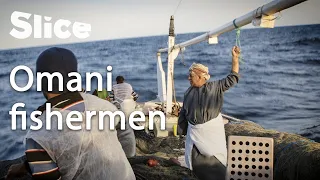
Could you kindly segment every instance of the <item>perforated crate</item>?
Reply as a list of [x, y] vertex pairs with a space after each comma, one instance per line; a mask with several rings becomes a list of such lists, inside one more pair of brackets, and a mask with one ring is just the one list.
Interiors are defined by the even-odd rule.
[[273, 180], [273, 160], [274, 148], [273, 150], [274, 144], [272, 138], [257, 137], [239, 136], [229, 136], [228, 141], [228, 156], [227, 171], [226, 180]]

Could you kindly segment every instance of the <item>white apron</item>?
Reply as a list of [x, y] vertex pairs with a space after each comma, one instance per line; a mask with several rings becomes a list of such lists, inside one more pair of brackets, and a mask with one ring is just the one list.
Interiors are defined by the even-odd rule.
[[220, 112], [216, 118], [212, 119], [205, 123], [196, 125], [188, 124], [188, 127], [185, 148], [185, 158], [188, 168], [192, 170], [192, 152], [193, 146], [194, 144], [202, 155], [210, 157], [211, 156], [215, 156], [225, 167], [227, 163], [227, 153], [225, 133], [223, 119]]

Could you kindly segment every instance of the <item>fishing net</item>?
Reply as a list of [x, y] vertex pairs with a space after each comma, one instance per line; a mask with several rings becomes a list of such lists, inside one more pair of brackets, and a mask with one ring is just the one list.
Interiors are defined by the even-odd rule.
[[[143, 131], [135, 131], [137, 146], [137, 156], [128, 159], [135, 174], [137, 180], [169, 180], [178, 179], [193, 180], [197, 180], [196, 176], [188, 169], [177, 164], [178, 163], [169, 159], [172, 158], [176, 158], [184, 155], [184, 138], [171, 137], [161, 138], [155, 138], [152, 134], [148, 134]], [[0, 175], [5, 176], [9, 167], [13, 164], [16, 164], [24, 161], [25, 157], [20, 158], [15, 160], [7, 161], [0, 162]], [[147, 162], [151, 159], [154, 159], [158, 161], [158, 165], [154, 167], [147, 166]], [[31, 176], [25, 176], [19, 180], [31, 180]]]
[[242, 121], [232, 122], [225, 124], [226, 136], [233, 135], [244, 136], [267, 137], [272, 137], [274, 140], [274, 180], [306, 180], [319, 179], [320, 175], [320, 144], [312, 141], [299, 135], [275, 131], [276, 130], [267, 130], [263, 128], [257, 124], [249, 121]]
[[[313, 142], [299, 135], [280, 132], [273, 130], [267, 130], [255, 123], [248, 121], [230, 121], [225, 127], [226, 136], [232, 135], [262, 137], [272, 137], [274, 140], [274, 180], [309, 180], [318, 179], [320, 176], [320, 143]], [[143, 131], [136, 131], [135, 133], [137, 146], [137, 156], [129, 159], [131, 165], [138, 180], [151, 179], [149, 180], [163, 179], [167, 180], [174, 179], [197, 179], [195, 175], [188, 169], [168, 159], [180, 157], [184, 155], [184, 138], [174, 137], [156, 138], [151, 134], [147, 134]], [[0, 162], [0, 175], [4, 176], [10, 165], [18, 163], [22, 161], [21, 159], [16, 159], [18, 160]], [[146, 162], [150, 159], [157, 159], [160, 165], [153, 167], [149, 167]]]

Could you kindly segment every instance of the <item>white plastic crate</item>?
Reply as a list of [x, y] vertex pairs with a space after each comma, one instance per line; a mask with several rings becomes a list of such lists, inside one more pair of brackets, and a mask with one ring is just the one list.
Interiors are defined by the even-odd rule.
[[273, 164], [274, 144], [272, 138], [257, 137], [239, 136], [229, 136], [228, 141], [228, 152], [227, 171], [226, 180], [273, 180]]

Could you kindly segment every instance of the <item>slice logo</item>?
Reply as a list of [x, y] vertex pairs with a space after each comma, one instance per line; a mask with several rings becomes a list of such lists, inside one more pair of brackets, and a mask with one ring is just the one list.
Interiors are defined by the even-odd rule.
[[73, 23], [71, 21], [63, 19], [59, 19], [55, 22], [51, 22], [52, 17], [38, 15], [34, 14], [33, 17], [33, 25], [27, 21], [31, 18], [32, 14], [16, 11], [14, 11], [11, 16], [11, 22], [15, 27], [10, 31], [10, 35], [18, 39], [26, 39], [30, 37], [33, 32], [33, 37], [38, 39], [42, 38], [51, 39], [54, 34], [57, 38], [64, 39], [69, 38], [72, 34], [76, 37], [80, 39], [84, 39], [90, 36], [91, 29], [91, 25], [86, 23], [76, 22]]

